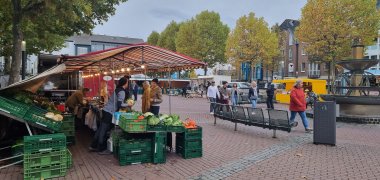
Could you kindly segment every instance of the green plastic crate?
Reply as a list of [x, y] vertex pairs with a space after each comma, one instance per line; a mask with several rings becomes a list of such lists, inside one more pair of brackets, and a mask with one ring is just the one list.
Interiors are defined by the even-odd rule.
[[67, 157], [67, 149], [62, 150], [49, 152], [26, 153], [24, 155], [24, 169], [33, 169], [40, 168], [48, 166], [64, 164], [66, 164], [68, 160]]
[[133, 120], [134, 119], [138, 119], [139, 114], [134, 112], [129, 112], [131, 113], [120, 113], [120, 120], [123, 119], [129, 119]]
[[[12, 156], [21, 155], [23, 154], [24, 144], [23, 145], [23, 140], [19, 140], [17, 141], [16, 141], [15, 145], [12, 146], [11, 149]], [[13, 158], [13, 162], [15, 162], [23, 160], [23, 156], [20, 156], [16, 158]]]
[[2, 111], [10, 114], [20, 118], [23, 118], [29, 109], [30, 107], [31, 106], [24, 103], [20, 102], [16, 100], [5, 98], [0, 96], [0, 110]]
[[68, 169], [72, 167], [73, 162], [72, 161], [72, 155], [70, 151], [69, 150], [68, 148], [66, 152], [67, 154], [67, 167]]
[[58, 177], [65, 176], [67, 171], [67, 165], [66, 163], [62, 163], [64, 164], [55, 165], [42, 168], [32, 169], [25, 169], [24, 167], [24, 180], [38, 180], [52, 178]]
[[155, 135], [153, 143], [154, 143], [153, 148], [154, 148], [153, 153], [153, 163], [165, 163], [166, 161], [166, 139], [167, 133], [165, 132], [156, 132]]
[[152, 161], [152, 155], [149, 153], [141, 153], [137, 154], [132, 154], [128, 155], [122, 154], [119, 156], [119, 163], [121, 166], [134, 164], [151, 163]]
[[185, 128], [185, 129], [184, 133], [177, 134], [177, 136], [183, 136], [183, 138], [187, 140], [192, 139], [202, 139], [202, 128], [201, 126], [197, 126], [197, 128], [189, 129]]
[[65, 134], [67, 136], [75, 136], [75, 131], [73, 130], [62, 130], [58, 132]]
[[195, 158], [202, 157], [203, 153], [202, 152], [202, 148], [200, 149], [185, 149], [181, 147], [177, 146], [176, 147], [176, 153], [179, 154], [185, 159]]
[[150, 132], [163, 132], [167, 131], [167, 126], [161, 125], [148, 125], [147, 127], [147, 131]]
[[62, 133], [58, 133], [56, 134], [37, 135], [31, 136], [24, 136], [24, 153], [44, 152], [47, 151], [63, 150], [66, 149], [66, 136]]
[[123, 139], [120, 139], [119, 142], [119, 147], [118, 152], [119, 156], [122, 154], [128, 154], [147, 153], [151, 153], [152, 151], [152, 141], [149, 139], [144, 139], [140, 140], [136, 139], [127, 140]]
[[121, 118], [119, 122], [119, 127], [125, 131], [126, 132], [134, 133], [135, 132], [146, 132], [147, 126], [147, 120], [145, 119], [137, 120], [139, 119], [129, 119]]
[[198, 149], [202, 148], [202, 139], [184, 139], [184, 138], [180, 136], [176, 136], [176, 146], [183, 147], [181, 148], [188, 149]]
[[74, 145], [76, 143], [75, 136], [66, 136], [66, 140], [67, 144]]
[[55, 131], [59, 131], [62, 125], [62, 121], [55, 121], [52, 119], [45, 117], [45, 115], [48, 111], [42, 109], [34, 106], [32, 106], [25, 115], [24, 118], [26, 120], [40, 125]]
[[181, 133], [185, 131], [185, 130], [184, 126], [167, 126], [167, 132], [172, 132]]

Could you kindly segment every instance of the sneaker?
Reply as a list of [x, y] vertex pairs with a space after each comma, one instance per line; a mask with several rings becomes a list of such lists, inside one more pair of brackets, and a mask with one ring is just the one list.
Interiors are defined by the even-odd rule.
[[90, 152], [97, 152], [97, 149], [90, 146], [89, 148], [88, 148]]
[[310, 133], [314, 130], [310, 128], [306, 128], [305, 131], [308, 133]]
[[109, 155], [113, 153], [108, 150], [105, 150], [97, 153], [100, 155]]
[[213, 113], [215, 112], [210, 112], [211, 115], [215, 114]]
[[298, 122], [293, 122], [292, 127], [297, 127], [298, 126]]

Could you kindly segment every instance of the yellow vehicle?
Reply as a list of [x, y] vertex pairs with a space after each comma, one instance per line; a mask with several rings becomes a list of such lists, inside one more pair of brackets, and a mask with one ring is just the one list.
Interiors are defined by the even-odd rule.
[[[275, 84], [284, 84], [285, 89], [277, 89], [276, 92], [276, 100], [280, 103], [290, 104], [290, 91], [293, 87], [297, 79], [284, 79], [282, 80], [273, 80], [272, 83]], [[305, 93], [308, 91], [313, 91], [316, 95], [323, 94], [327, 94], [326, 85], [326, 80], [314, 79], [301, 79], [303, 82], [303, 86]]]

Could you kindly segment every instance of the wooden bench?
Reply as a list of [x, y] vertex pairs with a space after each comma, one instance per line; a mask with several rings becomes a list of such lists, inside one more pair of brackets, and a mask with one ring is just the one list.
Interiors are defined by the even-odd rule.
[[268, 109], [269, 118], [265, 118], [263, 110], [260, 108], [256, 108], [237, 106], [232, 106], [224, 104], [215, 103], [214, 120], [214, 125], [216, 125], [216, 119], [218, 118], [229, 121], [235, 123], [235, 132], [237, 129], [237, 125], [238, 123], [250, 126], [254, 126], [261, 127], [265, 129], [273, 130], [273, 138], [276, 138], [276, 130], [280, 130], [284, 131], [291, 132], [291, 126], [289, 118], [287, 111], [281, 110]]

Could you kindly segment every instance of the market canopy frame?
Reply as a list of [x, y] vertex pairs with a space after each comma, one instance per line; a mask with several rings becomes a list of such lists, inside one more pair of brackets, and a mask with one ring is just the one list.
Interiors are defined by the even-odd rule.
[[65, 72], [83, 71], [86, 72], [98, 72], [117, 73], [113, 70], [122, 70], [124, 71], [119, 73], [125, 73], [128, 69], [130, 74], [144, 73], [149, 72], [171, 72], [183, 70], [187, 70], [200, 68], [204, 68], [207, 64], [198, 60], [179, 53], [155, 46], [150, 45], [143, 43], [145, 44], [137, 44], [124, 46], [90, 53], [76, 56], [67, 56], [63, 55], [58, 59], [59, 63], [63, 63], [67, 66]]

